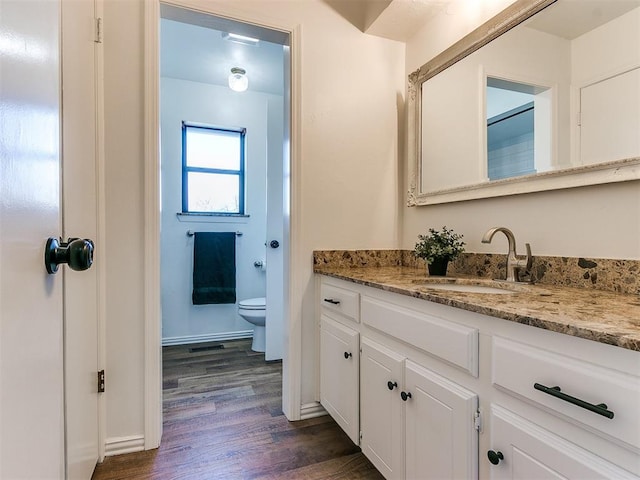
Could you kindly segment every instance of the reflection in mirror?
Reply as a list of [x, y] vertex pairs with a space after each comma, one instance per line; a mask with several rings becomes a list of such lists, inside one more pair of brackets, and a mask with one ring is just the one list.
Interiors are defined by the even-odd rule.
[[487, 77], [486, 85], [487, 149], [488, 180], [496, 180], [547, 171], [551, 168], [551, 106], [549, 88], [495, 78]]
[[640, 179], [640, 0], [517, 0], [513, 5], [409, 76], [409, 154], [411, 159], [409, 205], [422, 205], [619, 181]]

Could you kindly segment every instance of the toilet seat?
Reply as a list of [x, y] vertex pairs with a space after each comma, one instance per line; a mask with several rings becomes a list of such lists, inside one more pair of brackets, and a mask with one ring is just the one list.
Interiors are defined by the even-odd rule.
[[249, 299], [241, 300], [238, 305], [240, 309], [247, 310], [266, 310], [266, 297], [261, 297], [259, 298], [253, 298]]

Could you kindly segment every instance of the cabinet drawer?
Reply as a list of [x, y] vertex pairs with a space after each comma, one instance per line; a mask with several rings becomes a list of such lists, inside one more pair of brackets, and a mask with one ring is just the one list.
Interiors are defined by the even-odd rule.
[[323, 282], [321, 285], [320, 300], [322, 307], [330, 311], [336, 312], [356, 322], [359, 322], [359, 293], [328, 284]]
[[363, 324], [367, 325], [394, 337], [463, 369], [474, 376], [478, 377], [478, 330], [446, 320], [364, 296], [361, 304]]
[[[492, 369], [492, 379], [493, 385], [507, 392], [544, 406], [546, 410], [565, 416], [577, 421], [595, 433], [602, 434], [640, 451], [640, 378], [558, 353], [500, 337], [494, 337], [493, 342]], [[589, 405], [597, 406], [601, 404], [607, 405], [591, 412]]]
[[[492, 405], [490, 426], [491, 438], [491, 449], [502, 454], [503, 459], [490, 467], [492, 480], [531, 479], [573, 479], [577, 480], [590, 479], [628, 480], [637, 479], [635, 475], [612, 464], [601, 457], [589, 452], [543, 428], [497, 405]], [[485, 462], [488, 455], [483, 455]]]

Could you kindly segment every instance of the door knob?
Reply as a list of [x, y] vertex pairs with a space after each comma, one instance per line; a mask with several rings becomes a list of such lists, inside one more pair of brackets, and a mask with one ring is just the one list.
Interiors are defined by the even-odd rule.
[[401, 397], [403, 401], [407, 401], [408, 399], [412, 398], [412, 394], [410, 392], [406, 392], [402, 391], [401, 393]]
[[272, 240], [271, 242], [270, 240], [269, 246], [274, 249], [277, 249], [279, 246], [280, 245], [278, 241], [276, 240]]
[[487, 453], [488, 458], [491, 464], [496, 465], [498, 465], [500, 461], [504, 459], [502, 452], [498, 451], [489, 450]]
[[60, 264], [67, 263], [72, 270], [81, 271], [86, 270], [91, 267], [93, 261], [94, 245], [93, 241], [88, 239], [70, 238], [66, 242], [62, 242], [62, 239], [58, 239], [51, 237], [47, 241], [45, 248], [44, 258], [46, 270], [50, 274], [55, 274]]

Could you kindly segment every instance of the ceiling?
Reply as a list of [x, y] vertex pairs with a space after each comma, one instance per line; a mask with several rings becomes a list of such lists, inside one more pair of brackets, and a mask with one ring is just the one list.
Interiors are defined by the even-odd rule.
[[[288, 40], [284, 34], [237, 23], [198, 13], [173, 8], [163, 10], [160, 28], [161, 45], [160, 64], [161, 76], [228, 87], [228, 78], [231, 68], [238, 67], [245, 69], [249, 80], [249, 91], [254, 91], [278, 95], [283, 95], [284, 83], [284, 43]], [[222, 38], [225, 32], [239, 33], [261, 39], [257, 46], [240, 44]], [[264, 37], [272, 41], [262, 40]]]
[[399, 41], [406, 42], [412, 37], [432, 18], [437, 14], [443, 11], [453, 0], [321, 0], [348, 21], [365, 33]]
[[612, 20], [640, 6], [640, 0], [559, 0], [533, 17], [527, 22], [527, 26], [565, 39], [572, 40], [591, 30]]
[[[457, 0], [321, 0], [363, 32], [395, 40], [407, 42], [434, 17], [446, 11], [448, 7], [458, 2], [461, 8], [466, 8], [464, 3]], [[571, 40], [640, 6], [640, 0], [558, 0], [557, 2], [536, 15], [528, 21], [527, 26], [548, 33]]]
[[[285, 33], [173, 7], [163, 4], [161, 26], [161, 76], [169, 77], [222, 86], [226, 86], [231, 67], [240, 67], [246, 70], [249, 81], [249, 90], [283, 96], [284, 72], [284, 46], [288, 44], [288, 37]], [[406, 41], [447, 5], [450, 0], [322, 0], [328, 5], [364, 32], [401, 41]], [[640, 5], [640, 0], [561, 0], [529, 20], [528, 26], [565, 38], [571, 39]], [[238, 44], [223, 38], [223, 32], [237, 33], [261, 39], [257, 46]]]

